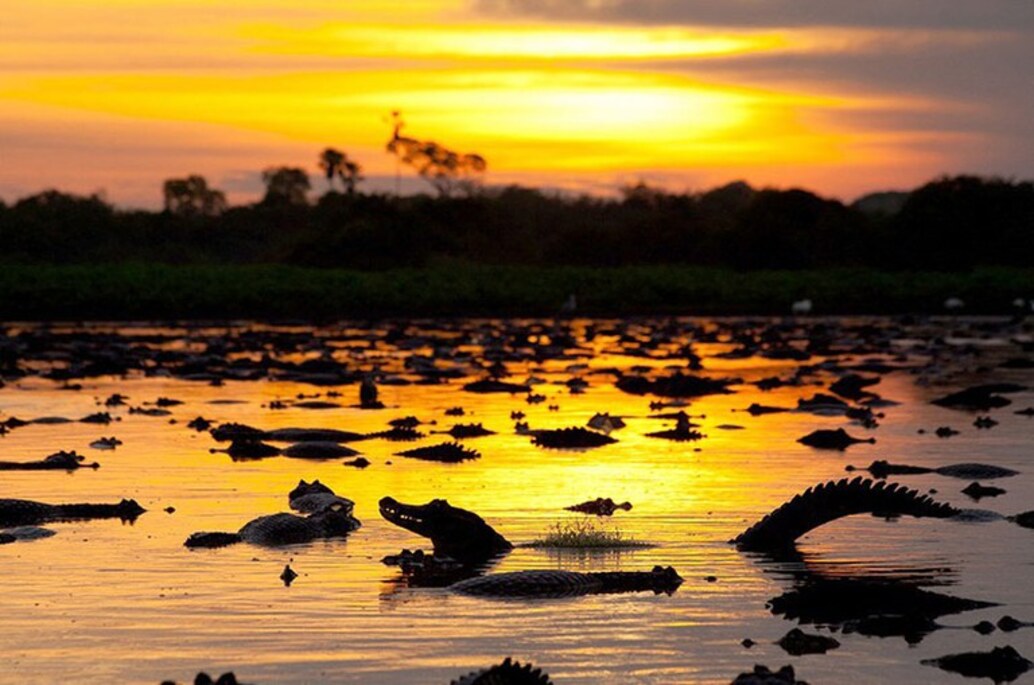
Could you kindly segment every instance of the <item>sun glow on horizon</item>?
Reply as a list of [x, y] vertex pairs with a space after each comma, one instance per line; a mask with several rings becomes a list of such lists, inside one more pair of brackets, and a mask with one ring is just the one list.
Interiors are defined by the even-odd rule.
[[592, 25], [557, 27], [469, 24], [453, 26], [429, 25], [384, 25], [328, 24], [312, 28], [293, 28], [275, 25], [259, 25], [246, 28], [241, 33], [242, 37], [258, 41], [255, 51], [289, 55], [305, 54], [354, 57], [359, 56], [426, 58], [438, 57], [482, 60], [517, 59], [534, 61], [580, 59], [585, 60], [635, 60], [723, 56], [785, 48], [788, 44], [787, 37], [773, 32], [756, 33], [721, 33], [665, 27], [661, 28], [609, 28]]
[[[73, 137], [77, 122], [94, 126], [100, 137], [68, 152], [101, 171], [118, 168], [123, 176], [136, 173], [156, 148], [177, 164], [191, 152], [235, 175], [265, 149], [338, 146], [360, 161], [368, 174], [392, 173], [394, 163], [384, 151], [387, 112], [402, 110], [412, 135], [487, 157], [492, 178], [550, 179], [577, 174], [589, 188], [603, 179], [658, 172], [692, 178], [792, 172], [788, 182], [857, 178], [859, 169], [942, 169], [951, 152], [944, 144], [965, 137], [953, 131], [931, 133], [920, 123], [887, 125], [886, 112], [914, 121], [926, 113], [952, 112], [950, 103], [828, 80], [820, 83], [804, 70], [756, 71], [756, 66], [774, 57], [854, 56], [876, 52], [903, 54], [935, 44], [971, 48], [994, 36], [967, 30], [875, 30], [862, 27], [752, 28], [507, 20], [474, 12], [465, 0], [421, 0], [400, 11], [397, 3], [377, 0], [343, 4], [329, 0], [306, 0], [290, 7], [276, 0], [260, 0], [246, 8], [195, 0], [105, 0], [87, 7], [71, 0], [43, 0], [11, 8], [0, 31], [0, 122], [13, 122], [20, 138], [4, 145], [22, 160], [0, 171], [0, 189], [31, 186], [25, 170], [58, 166], [27, 159], [33, 149], [52, 155], [54, 130]], [[198, 139], [164, 133], [197, 126]], [[160, 135], [145, 151], [138, 141]], [[979, 134], [971, 133], [965, 145], [977, 146]], [[218, 153], [196, 152], [205, 145], [217, 147]], [[218, 144], [221, 131], [233, 144]], [[111, 134], [120, 127], [134, 135]]]
[[[545, 168], [590, 171], [641, 167], [666, 168], [726, 163], [782, 164], [804, 160], [827, 163], [844, 155], [848, 135], [807, 125], [798, 116], [799, 108], [844, 106], [841, 100], [704, 84], [675, 75], [651, 75], [601, 70], [485, 70], [476, 72], [443, 69], [420, 71], [377, 70], [343, 74], [320, 72], [256, 76], [139, 74], [96, 77], [75, 74], [24, 79], [0, 88], [0, 97], [59, 107], [144, 119], [211, 123], [319, 144], [327, 140], [369, 153], [381, 150], [388, 135], [385, 113], [400, 108], [412, 124], [412, 134], [485, 153], [493, 167], [517, 172]], [[360, 158], [364, 165], [388, 170], [391, 161]]]

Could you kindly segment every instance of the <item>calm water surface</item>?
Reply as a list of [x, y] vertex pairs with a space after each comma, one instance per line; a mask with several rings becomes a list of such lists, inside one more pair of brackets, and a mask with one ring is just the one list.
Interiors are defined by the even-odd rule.
[[[982, 636], [967, 628], [939, 630], [912, 647], [904, 639], [837, 635], [843, 646], [825, 655], [791, 657], [773, 643], [796, 624], [769, 613], [766, 601], [790, 589], [794, 572], [872, 577], [915, 576], [951, 595], [997, 602], [1003, 606], [942, 618], [946, 626], [966, 627], [1007, 614], [1034, 622], [1034, 533], [1003, 521], [979, 524], [932, 520], [854, 517], [817, 529], [799, 544], [805, 561], [777, 563], [739, 552], [726, 543], [750, 523], [807, 486], [844, 476], [844, 466], [880, 459], [932, 466], [983, 461], [1023, 472], [997, 483], [1009, 493], [976, 505], [959, 492], [967, 482], [931, 475], [897, 479], [956, 505], [1014, 513], [1034, 508], [1033, 421], [1012, 412], [1034, 404], [1034, 393], [1014, 393], [1012, 406], [991, 412], [1001, 424], [986, 432], [973, 428], [974, 414], [939, 408], [928, 401], [967, 384], [995, 379], [1034, 384], [1034, 372], [993, 369], [1000, 355], [1016, 354], [1007, 337], [947, 340], [950, 346], [976, 345], [986, 354], [922, 386], [908, 369], [885, 374], [875, 391], [901, 405], [888, 407], [878, 429], [869, 431], [842, 418], [793, 413], [753, 417], [741, 411], [753, 402], [790, 407], [837, 378], [830, 373], [807, 377], [814, 384], [762, 392], [748, 383], [774, 375], [788, 378], [800, 362], [713, 357], [736, 346], [723, 341], [694, 344], [708, 375], [740, 377], [734, 393], [696, 398], [689, 407], [707, 438], [680, 444], [644, 436], [673, 424], [649, 417], [652, 397], [623, 394], [602, 369], [685, 367], [685, 360], [626, 355], [650, 329], [646, 322], [628, 338], [600, 334], [569, 359], [508, 363], [514, 382], [536, 376], [547, 401], [529, 405], [523, 395], [474, 395], [460, 387], [480, 375], [470, 361], [461, 363], [472, 376], [436, 385], [380, 385], [384, 410], [269, 408], [270, 401], [337, 390], [344, 406], [357, 400], [357, 385], [329, 388], [283, 381], [227, 381], [223, 385], [138, 374], [83, 379], [79, 390], [62, 389], [58, 382], [30, 376], [0, 387], [0, 417], [84, 416], [117, 391], [136, 407], [166, 396], [184, 401], [165, 418], [112, 409], [116, 424], [25, 425], [0, 439], [0, 460], [30, 460], [73, 448], [103, 466], [76, 472], [2, 472], [0, 496], [61, 502], [137, 500], [149, 511], [131, 525], [110, 520], [52, 524], [56, 537], [0, 547], [6, 581], [0, 600], [1, 683], [156, 683], [165, 678], [188, 682], [198, 670], [236, 672], [244, 681], [258, 683], [441, 683], [510, 655], [545, 668], [558, 685], [597, 683], [725, 683], [756, 663], [795, 666], [799, 676], [813, 683], [966, 682], [963, 678], [920, 665], [920, 659], [1008, 644], [1034, 658], [1034, 629]], [[674, 595], [632, 594], [531, 601], [498, 601], [454, 595], [443, 589], [409, 588], [380, 559], [403, 548], [429, 547], [426, 541], [379, 518], [376, 501], [386, 495], [418, 504], [439, 496], [478, 513], [515, 544], [539, 538], [554, 522], [581, 518], [562, 507], [603, 495], [635, 504], [604, 525], [656, 546], [618, 553], [585, 554], [517, 548], [495, 569], [647, 570], [655, 564], [673, 565], [686, 580]], [[185, 425], [199, 414], [216, 422], [238, 421], [262, 428], [309, 426], [372, 432], [407, 414], [438, 423], [420, 430], [446, 430], [455, 423], [481, 422], [499, 434], [464, 442], [482, 453], [478, 461], [449, 465], [392, 456], [401, 449], [443, 441], [437, 434], [410, 445], [374, 439], [351, 444], [373, 463], [366, 470], [283, 457], [242, 463], [208, 450], [218, 443]], [[255, 516], [287, 510], [287, 494], [300, 479], [319, 479], [353, 501], [363, 526], [347, 539], [272, 550], [244, 544], [222, 549], [190, 551], [181, 544], [195, 530], [235, 530]], [[336, 327], [311, 331], [314, 345], [282, 355], [296, 361], [317, 357], [325, 347], [354, 367], [377, 365], [386, 376], [412, 380], [403, 360], [432, 350], [368, 344], [364, 330]], [[534, 429], [582, 425], [598, 410], [628, 417], [616, 444], [585, 452], [544, 450], [514, 432], [510, 413], [519, 410]], [[837, 452], [812, 450], [795, 441], [813, 429], [838, 427], [878, 441]], [[904, 366], [925, 364], [920, 342], [950, 333], [947, 325], [933, 324], [894, 345], [910, 356], [864, 355]], [[206, 340], [241, 334], [244, 327], [160, 330], [184, 339], [160, 344], [168, 349], [200, 349]], [[113, 452], [90, 450], [91, 440], [114, 434], [125, 443]], [[562, 382], [576, 376], [590, 382], [586, 392], [572, 395]], [[277, 578], [287, 562], [301, 575], [289, 588]], [[692, 340], [675, 335], [651, 353], [677, 349]], [[962, 432], [946, 441], [931, 433], [944, 424]], [[834, 356], [844, 365], [861, 360], [844, 351]], [[154, 329], [127, 327], [127, 336], [155, 333]], [[463, 406], [464, 417], [445, 416], [445, 408]], [[739, 644], [746, 637], [758, 642], [750, 651]]]

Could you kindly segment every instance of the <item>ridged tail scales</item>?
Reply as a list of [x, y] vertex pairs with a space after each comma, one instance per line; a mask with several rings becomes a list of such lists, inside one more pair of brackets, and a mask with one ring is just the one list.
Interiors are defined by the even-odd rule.
[[941, 503], [898, 484], [874, 481], [858, 477], [852, 480], [830, 481], [810, 488], [779, 507], [731, 541], [743, 550], [768, 551], [784, 549], [792, 546], [796, 540], [810, 531], [837, 519], [854, 514], [868, 513], [878, 516], [894, 516], [909, 515], [919, 517], [947, 518], [958, 514], [959, 510], [946, 503]]
[[27, 500], [9, 499], [2, 499], [0, 503], [0, 527], [9, 527], [27, 525], [34, 525], [51, 520], [55, 513], [55, 506]]
[[563, 597], [589, 594], [602, 589], [603, 583], [592, 574], [568, 571], [522, 571], [494, 574], [471, 578], [454, 584], [449, 588], [458, 593], [480, 596], [513, 597]]
[[241, 542], [242, 538], [239, 533], [219, 532], [198, 532], [190, 535], [184, 544], [185, 547], [192, 548], [214, 548], [223, 547]]
[[451, 590], [465, 594], [496, 597], [529, 597], [556, 598], [595, 594], [648, 591], [672, 593], [683, 582], [673, 568], [656, 566], [653, 570], [646, 572], [591, 572], [587, 573], [557, 570], [538, 570], [493, 574], [466, 579], [450, 586]]

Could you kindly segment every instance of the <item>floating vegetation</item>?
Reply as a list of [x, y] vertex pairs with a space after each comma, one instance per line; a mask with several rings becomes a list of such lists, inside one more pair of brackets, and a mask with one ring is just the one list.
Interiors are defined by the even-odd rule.
[[575, 549], [618, 549], [651, 547], [649, 543], [627, 537], [617, 528], [607, 528], [591, 519], [576, 519], [568, 521], [558, 521], [551, 525], [543, 538], [531, 542], [526, 546], [536, 548]]

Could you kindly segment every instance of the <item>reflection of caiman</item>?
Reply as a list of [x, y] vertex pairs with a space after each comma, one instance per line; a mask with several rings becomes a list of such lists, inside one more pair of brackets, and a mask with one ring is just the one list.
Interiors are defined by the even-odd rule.
[[118, 518], [124, 521], [134, 521], [138, 516], [146, 511], [134, 500], [123, 499], [117, 504], [100, 504], [84, 503], [52, 505], [34, 501], [14, 499], [0, 499], [0, 527], [34, 525], [49, 522], [109, 518]]
[[948, 504], [936, 502], [929, 497], [899, 485], [859, 478], [851, 480], [831, 481], [811, 488], [777, 508], [732, 541], [741, 549], [752, 551], [773, 551], [792, 548], [797, 539], [820, 526], [846, 516], [863, 513], [889, 517], [907, 515], [920, 517], [948, 518], [961, 514], [960, 510]]
[[770, 600], [768, 606], [774, 615], [798, 622], [837, 629], [846, 634], [852, 632], [875, 637], [902, 636], [908, 643], [918, 643], [927, 635], [942, 627], [935, 620], [940, 617], [995, 606], [993, 603], [956, 597], [920, 588], [914, 582], [882, 578], [824, 578], [812, 575], [808, 577], [796, 588]]
[[[813, 624], [871, 636], [901, 636], [912, 644], [941, 627], [935, 620], [942, 616], [994, 606], [990, 603], [951, 596], [923, 589], [912, 579], [840, 577], [827, 578], [808, 569], [806, 563], [796, 588], [771, 600], [768, 605], [772, 613], [803, 624]], [[946, 518], [962, 514], [960, 510], [898, 485], [858, 479], [829, 482], [809, 489], [769, 514], [734, 540], [741, 549], [764, 552], [774, 561], [802, 563], [806, 561], [794, 547], [794, 542], [802, 535], [826, 523], [851, 514], [869, 513], [879, 516], [907, 515]]]
[[432, 540], [435, 556], [449, 557], [465, 564], [479, 564], [512, 549], [513, 545], [475, 513], [452, 506], [446, 500], [436, 499], [424, 505], [412, 505], [401, 503], [390, 497], [383, 497], [379, 503], [380, 513], [387, 521]]

